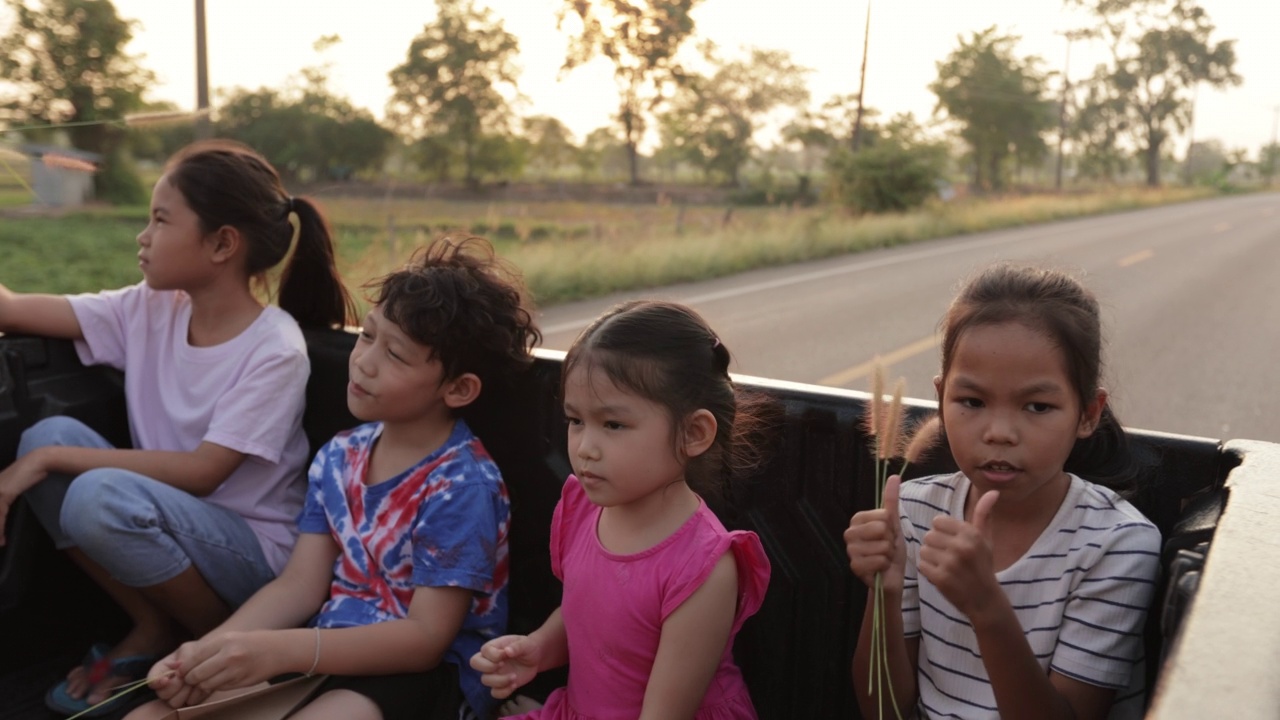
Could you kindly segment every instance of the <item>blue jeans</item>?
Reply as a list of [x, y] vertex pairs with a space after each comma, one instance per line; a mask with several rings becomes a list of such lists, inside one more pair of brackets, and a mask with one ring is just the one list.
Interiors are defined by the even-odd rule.
[[[53, 473], [23, 495], [60, 550], [76, 546], [123, 585], [144, 588], [164, 582], [194, 566], [214, 591], [233, 608], [241, 604], [258, 589], [275, 577], [250, 526], [237, 514], [151, 478], [123, 469], [97, 468], [75, 477]], [[78, 420], [57, 415], [40, 421], [23, 433], [18, 450], [19, 458], [39, 447], [63, 446], [111, 449], [113, 445]]]

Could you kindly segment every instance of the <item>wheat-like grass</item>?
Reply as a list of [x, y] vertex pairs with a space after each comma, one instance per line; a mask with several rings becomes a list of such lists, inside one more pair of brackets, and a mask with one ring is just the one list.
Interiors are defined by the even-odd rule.
[[927, 458], [939, 441], [942, 431], [941, 419], [937, 413], [933, 413], [914, 425], [902, 446], [903, 464], [899, 474], [904, 476], [909, 466], [913, 464], [918, 464]]
[[[904, 433], [904, 416], [903, 397], [905, 393], [905, 379], [899, 378], [895, 383], [892, 400], [886, 404], [884, 397], [884, 371], [877, 358], [873, 367], [870, 398], [864, 420], [864, 427], [873, 439], [875, 506], [882, 507], [884, 486], [887, 481], [890, 462], [897, 453], [901, 438]], [[895, 715], [902, 720], [902, 715], [897, 703], [889, 670], [887, 639], [886, 609], [882, 574], [876, 574], [873, 590], [871, 657], [868, 680], [869, 695], [876, 698], [882, 720], [884, 714], [883, 697], [886, 686]]]

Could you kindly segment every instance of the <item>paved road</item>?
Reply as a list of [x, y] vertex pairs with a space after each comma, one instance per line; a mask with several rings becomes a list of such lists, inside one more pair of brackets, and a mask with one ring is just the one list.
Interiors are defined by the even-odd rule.
[[910, 396], [933, 398], [931, 379], [938, 369], [936, 325], [962, 277], [993, 261], [1006, 259], [1047, 264], [1077, 273], [1101, 296], [1108, 337], [1106, 386], [1111, 390], [1120, 419], [1132, 427], [1219, 438], [1249, 438], [1280, 442], [1280, 388], [1272, 364], [1280, 343], [1280, 194], [1257, 194], [944, 239], [719, 279], [551, 307], [541, 314], [548, 348], [566, 349], [580, 329], [603, 309], [626, 297], [662, 297], [688, 303], [702, 312], [736, 356], [736, 372], [801, 382], [865, 389], [870, 361], [878, 355], [888, 363], [890, 377], [905, 376]]

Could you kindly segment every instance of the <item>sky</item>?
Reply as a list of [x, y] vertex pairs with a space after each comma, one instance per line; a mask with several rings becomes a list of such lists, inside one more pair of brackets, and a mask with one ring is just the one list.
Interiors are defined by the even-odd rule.
[[[302, 67], [330, 61], [334, 89], [380, 117], [391, 91], [387, 72], [403, 61], [412, 38], [435, 16], [435, 3], [425, 0], [206, 0], [210, 87], [279, 87]], [[868, 104], [886, 115], [910, 111], [923, 120], [932, 116], [936, 99], [926, 86], [936, 77], [936, 63], [958, 45], [957, 36], [996, 25], [1001, 32], [1022, 36], [1017, 53], [1042, 57], [1045, 69], [1062, 71], [1067, 61], [1067, 42], [1058, 32], [1088, 24], [1088, 17], [1058, 0], [883, 0], [873, 4], [865, 97]], [[705, 0], [694, 11], [698, 37], [710, 39], [727, 51], [750, 46], [788, 50], [797, 63], [812, 69], [808, 82], [815, 106], [836, 93], [857, 93], [867, 0]], [[1194, 135], [1196, 140], [1219, 139], [1228, 149], [1243, 148], [1252, 156], [1274, 137], [1280, 91], [1280, 4], [1277, 0], [1200, 0], [1217, 27], [1215, 39], [1236, 39], [1237, 69], [1245, 83], [1225, 90], [1199, 89], [1195, 110]], [[520, 92], [529, 99], [521, 114], [548, 114], [560, 119], [581, 137], [608, 122], [617, 98], [610, 65], [603, 59], [560, 76], [567, 38], [555, 27], [555, 11], [564, 0], [479, 0], [520, 40]], [[195, 107], [194, 2], [179, 0], [114, 0], [120, 15], [140, 22], [129, 51], [145, 55], [144, 64], [158, 74], [160, 82], [150, 97]], [[1068, 76], [1080, 80], [1106, 55], [1098, 43], [1077, 41], [1070, 48]], [[311, 46], [319, 37], [337, 33], [343, 41], [320, 57]], [[1186, 134], [1174, 146], [1185, 147]]]

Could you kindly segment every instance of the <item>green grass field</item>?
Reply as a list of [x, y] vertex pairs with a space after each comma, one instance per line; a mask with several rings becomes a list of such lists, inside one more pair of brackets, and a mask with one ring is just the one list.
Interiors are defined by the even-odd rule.
[[[800, 209], [649, 206], [572, 203], [494, 203], [332, 198], [323, 201], [335, 227], [341, 272], [353, 288], [401, 263], [412, 250], [440, 234], [457, 230], [488, 236], [500, 253], [522, 269], [538, 303], [545, 305], [619, 291], [715, 277], [760, 267], [801, 261], [939, 237], [1209, 197], [1213, 191], [1202, 189], [1118, 189], [1094, 194], [969, 200], [937, 204], [908, 214], [856, 217], [829, 207]], [[30, 217], [3, 210], [4, 190], [0, 192], [0, 282], [18, 291], [65, 293], [91, 291], [138, 282], [136, 235], [146, 224], [146, 207], [95, 208], [55, 217]]]

